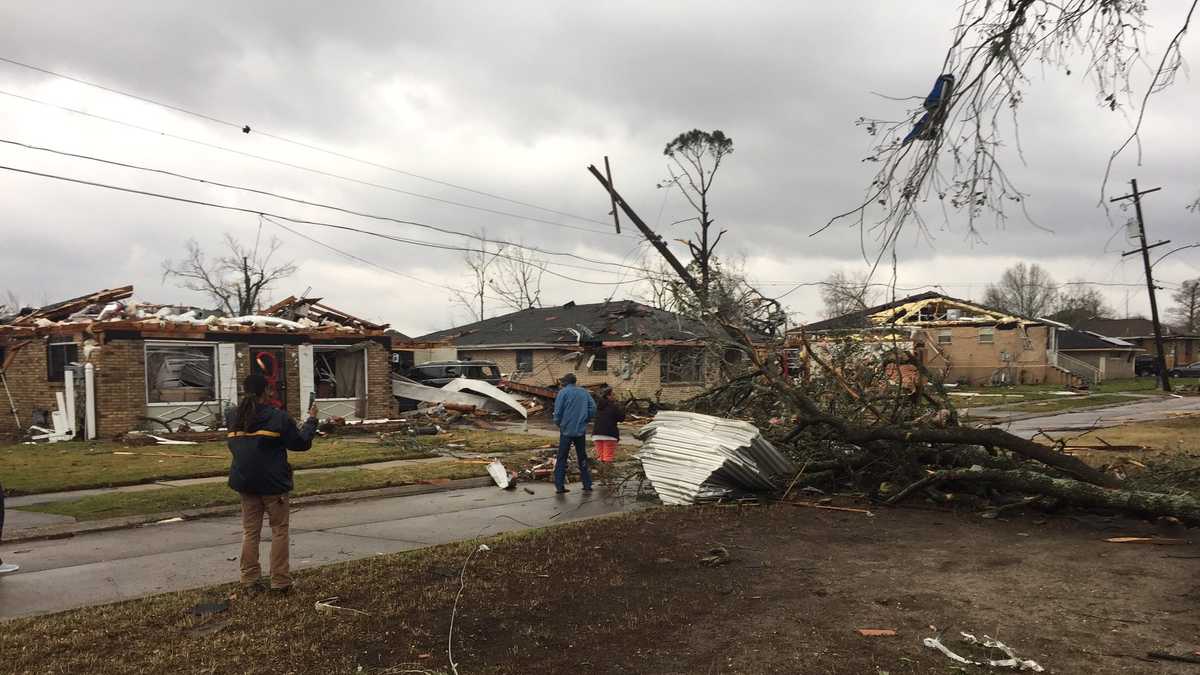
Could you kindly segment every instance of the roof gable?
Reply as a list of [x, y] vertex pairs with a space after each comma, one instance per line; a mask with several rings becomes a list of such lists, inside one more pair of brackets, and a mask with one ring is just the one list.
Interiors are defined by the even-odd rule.
[[1014, 323], [1037, 324], [1038, 320], [1011, 314], [966, 300], [955, 298], [934, 292], [926, 292], [804, 326], [806, 331], [823, 331], [845, 329], [858, 329], [896, 325], [907, 325], [916, 326], [952, 323], [967, 323], [984, 325]]

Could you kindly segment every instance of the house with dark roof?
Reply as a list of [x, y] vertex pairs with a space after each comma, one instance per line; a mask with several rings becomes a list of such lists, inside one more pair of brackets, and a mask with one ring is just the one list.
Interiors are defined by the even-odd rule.
[[[932, 292], [926, 292], [807, 325], [800, 329], [812, 339], [827, 341], [854, 339], [899, 342], [919, 356], [928, 369], [942, 375], [944, 381], [968, 384], [1027, 384], [1054, 383], [1067, 385], [1101, 381], [1107, 377], [1132, 377], [1134, 346], [1104, 341], [1102, 337], [1071, 330], [1064, 324], [1044, 319], [1015, 315], [977, 303]], [[1107, 372], [1110, 357], [1115, 360], [1112, 375]], [[1065, 349], [1060, 341], [1064, 337], [1073, 348]]]
[[[1118, 338], [1135, 346], [1152, 355], [1157, 353], [1152, 321], [1144, 318], [1128, 318], [1126, 319], [1090, 319], [1079, 323], [1075, 328], [1112, 338]], [[1200, 336], [1188, 334], [1184, 331], [1163, 324], [1164, 355], [1168, 369], [1178, 366], [1186, 365], [1200, 360]]]
[[1059, 327], [1056, 333], [1056, 340], [1060, 362], [1064, 356], [1078, 360], [1091, 366], [1098, 371], [1101, 380], [1130, 378], [1135, 377], [1135, 357], [1144, 351], [1136, 345], [1128, 341], [1099, 334], [1094, 332], [1066, 327]]
[[706, 352], [710, 332], [704, 323], [630, 300], [587, 304], [568, 303], [560, 306], [527, 309], [415, 338], [425, 343], [444, 342], [454, 346], [460, 359], [493, 360], [510, 380], [540, 386], [551, 385], [568, 372], [575, 373], [581, 385], [609, 383], [619, 395], [677, 402], [698, 394], [718, 377], [720, 369]]

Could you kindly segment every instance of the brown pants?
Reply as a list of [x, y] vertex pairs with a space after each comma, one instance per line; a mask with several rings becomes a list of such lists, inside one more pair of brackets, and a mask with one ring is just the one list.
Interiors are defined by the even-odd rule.
[[261, 576], [261, 567], [259, 563], [259, 554], [263, 514], [266, 513], [271, 527], [272, 537], [270, 552], [271, 588], [284, 588], [290, 586], [292, 581], [289, 571], [289, 518], [288, 495], [254, 495], [239, 493], [241, 497], [243, 537], [241, 557], [241, 583], [246, 584], [257, 583]]

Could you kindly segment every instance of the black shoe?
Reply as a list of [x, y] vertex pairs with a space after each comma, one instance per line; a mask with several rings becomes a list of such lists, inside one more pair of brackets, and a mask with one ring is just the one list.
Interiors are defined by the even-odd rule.
[[565, 488], [562, 488], [556, 489], [556, 494], [563, 494], [569, 492], [569, 489]]
[[293, 587], [291, 584], [287, 586], [279, 587], [271, 587], [270, 591], [272, 594], [281, 595], [285, 595], [291, 592]]
[[254, 597], [267, 591], [269, 586], [261, 579], [255, 582], [247, 584], [242, 584], [241, 589], [243, 594], [247, 597]]
[[593, 488], [590, 486], [588, 486], [583, 488], [583, 491], [589, 493], [593, 491]]

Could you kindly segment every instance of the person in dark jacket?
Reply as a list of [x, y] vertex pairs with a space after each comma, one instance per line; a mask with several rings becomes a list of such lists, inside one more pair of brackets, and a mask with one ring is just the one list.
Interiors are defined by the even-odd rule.
[[597, 460], [604, 464], [613, 462], [615, 458], [615, 453], [620, 437], [618, 423], [625, 420], [625, 412], [622, 406], [614, 399], [612, 387], [605, 387], [601, 392], [593, 427], [593, 433], [592, 437], [595, 447]]
[[259, 552], [264, 511], [271, 525], [272, 537], [270, 553], [270, 586], [273, 591], [288, 592], [292, 583], [289, 567], [289, 517], [288, 494], [293, 490], [292, 469], [287, 459], [287, 451], [308, 451], [317, 430], [317, 408], [314, 402], [302, 427], [298, 426], [284, 411], [267, 404], [267, 380], [260, 374], [250, 374], [243, 382], [243, 399], [227, 417], [228, 445], [232, 455], [228, 485], [241, 495], [243, 534], [241, 557], [241, 583], [257, 591], [262, 585]]

